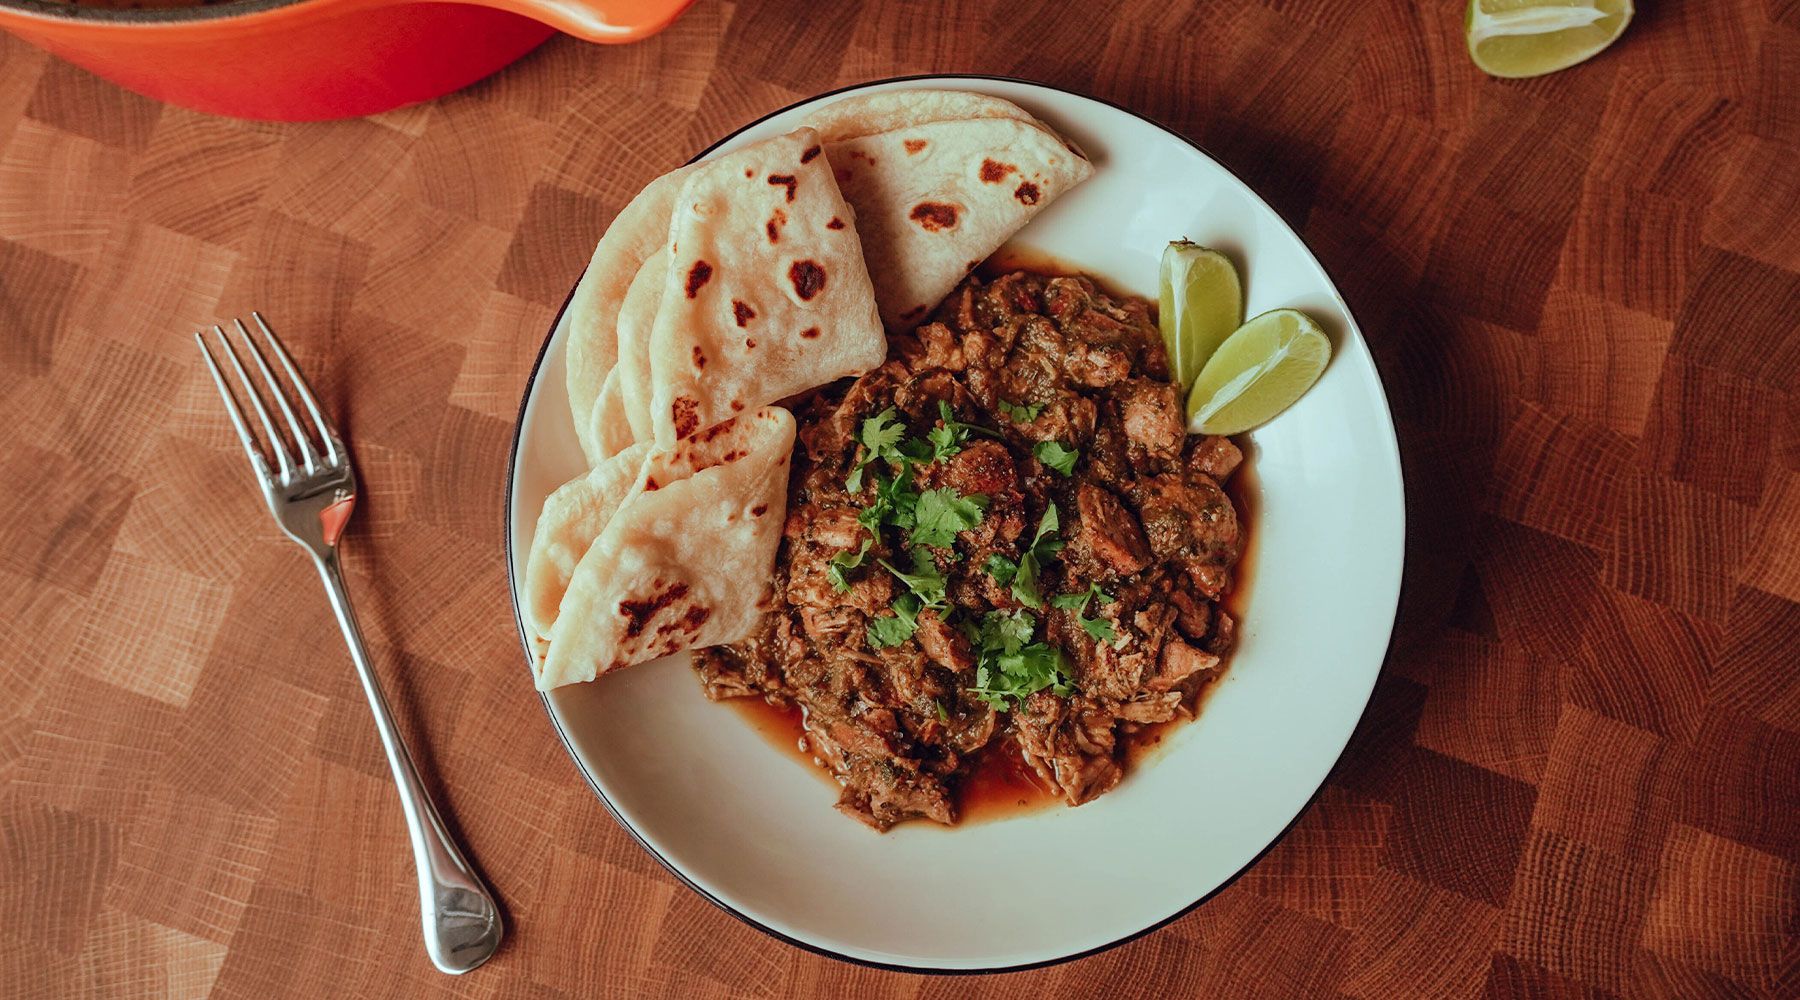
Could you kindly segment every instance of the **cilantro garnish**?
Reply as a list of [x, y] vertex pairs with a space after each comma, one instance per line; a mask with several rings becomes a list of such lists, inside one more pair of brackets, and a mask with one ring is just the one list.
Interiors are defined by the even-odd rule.
[[1091, 600], [1098, 599], [1101, 604], [1111, 604], [1115, 599], [1101, 590], [1098, 582], [1092, 582], [1086, 591], [1055, 596], [1052, 600], [1053, 607], [1075, 611], [1076, 623], [1096, 641], [1109, 643], [1117, 640], [1117, 633], [1111, 622], [1099, 617], [1089, 618], [1084, 615]]
[[909, 539], [910, 544], [943, 548], [952, 544], [958, 531], [974, 527], [981, 522], [989, 499], [979, 494], [960, 496], [951, 488], [937, 488], [918, 494]]
[[934, 703], [937, 717], [940, 722], [948, 722], [949, 716], [947, 711], [942, 701], [938, 699], [934, 699]]
[[946, 459], [959, 453], [967, 434], [960, 436], [953, 427], [940, 425], [932, 427], [927, 436], [931, 452], [930, 461], [936, 461]]
[[910, 573], [900, 569], [884, 559], [877, 562], [908, 586], [912, 593], [917, 596], [923, 607], [940, 608], [945, 607], [947, 582], [941, 571], [937, 567], [930, 554], [924, 548], [914, 548], [910, 550], [913, 567]]
[[926, 461], [940, 461], [959, 453], [971, 433], [999, 437], [997, 432], [981, 425], [966, 423], [956, 420], [949, 404], [939, 399], [938, 408], [940, 423], [928, 432], [927, 439], [930, 449], [930, 454]]
[[847, 551], [838, 553], [829, 559], [826, 571], [828, 579], [834, 588], [840, 592], [847, 592], [852, 588], [843, 573], [847, 570], [859, 567], [873, 544], [874, 538], [872, 534], [863, 539], [860, 548], [853, 553]]
[[1075, 463], [1079, 456], [1079, 450], [1065, 447], [1060, 441], [1049, 440], [1040, 442], [1034, 446], [1033, 452], [1040, 462], [1065, 477], [1072, 476]]
[[994, 708], [1004, 710], [1033, 693], [1047, 688], [1060, 696], [1073, 692], [1065, 656], [1060, 649], [1032, 639], [1037, 623], [1035, 617], [1023, 609], [1011, 612], [993, 611], [986, 614], [979, 625], [968, 629], [978, 654], [975, 683], [969, 690]]
[[846, 479], [846, 488], [851, 492], [861, 491], [864, 467], [878, 459], [884, 459], [894, 466], [904, 465], [908, 457], [898, 449], [907, 431], [906, 425], [898, 420], [896, 410], [890, 406], [874, 416], [864, 419], [858, 437], [864, 451]]
[[997, 405], [1002, 414], [1015, 423], [1029, 423], [1035, 420], [1044, 408], [1044, 404], [1030, 404], [1020, 405], [1001, 399]]
[[875, 648], [898, 646], [911, 638], [917, 629], [916, 617], [922, 606], [921, 600], [911, 594], [904, 594], [892, 603], [893, 616], [883, 616], [872, 620], [867, 629], [868, 643]]
[[1031, 544], [1017, 562], [1000, 554], [992, 554], [982, 568], [1001, 585], [1010, 585], [1014, 598], [1032, 609], [1042, 609], [1043, 602], [1036, 585], [1041, 571], [1063, 548], [1064, 543], [1055, 536], [1059, 528], [1059, 518], [1056, 506], [1053, 502], [1047, 508], [1040, 522]]

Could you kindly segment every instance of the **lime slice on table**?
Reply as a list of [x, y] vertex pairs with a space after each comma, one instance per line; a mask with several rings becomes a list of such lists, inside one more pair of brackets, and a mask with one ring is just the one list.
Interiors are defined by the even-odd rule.
[[1575, 65], [1602, 51], [1621, 35], [1633, 14], [1633, 0], [1470, 0], [1466, 20], [1466, 39], [1472, 59], [1481, 70], [1498, 77], [1517, 78], [1537, 76]]
[[1291, 309], [1276, 309], [1249, 320], [1226, 339], [1203, 368], [1188, 397], [1187, 412], [1191, 433], [1228, 435], [1243, 432], [1267, 422], [1298, 400], [1318, 379], [1330, 358], [1331, 344], [1319, 326], [1305, 314]]
[[1160, 270], [1159, 321], [1175, 383], [1184, 390], [1190, 386], [1219, 345], [1243, 323], [1243, 297], [1237, 272], [1229, 259], [1217, 251], [1184, 240], [1169, 243], [1162, 256]]

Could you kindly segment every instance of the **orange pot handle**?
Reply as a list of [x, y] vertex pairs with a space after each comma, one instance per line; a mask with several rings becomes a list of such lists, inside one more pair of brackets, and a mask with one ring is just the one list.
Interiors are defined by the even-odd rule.
[[516, 13], [539, 21], [569, 35], [596, 43], [626, 43], [644, 38], [668, 27], [694, 0], [462, 0]]

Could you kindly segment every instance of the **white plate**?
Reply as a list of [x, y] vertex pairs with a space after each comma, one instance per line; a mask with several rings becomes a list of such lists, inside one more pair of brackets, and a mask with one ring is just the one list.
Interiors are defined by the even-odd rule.
[[[1117, 289], [1154, 297], [1160, 251], [1169, 240], [1184, 236], [1228, 252], [1243, 268], [1249, 315], [1285, 305], [1316, 317], [1334, 341], [1335, 356], [1321, 380], [1296, 406], [1250, 436], [1261, 494], [1253, 525], [1250, 603], [1228, 672], [1196, 722], [1180, 727], [1114, 791], [1079, 809], [1057, 808], [951, 829], [915, 821], [882, 836], [833, 810], [834, 790], [727, 707], [708, 702], [684, 655], [550, 693], [545, 705], [578, 766], [619, 822], [681, 879], [728, 911], [791, 942], [857, 962], [921, 970], [994, 970], [1058, 961], [1119, 943], [1178, 916], [1234, 878], [1279, 837], [1310, 801], [1343, 749], [1368, 700], [1388, 644], [1401, 579], [1403, 504], [1397, 445], [1380, 379], [1350, 313], [1325, 272], [1294, 232], [1249, 188], [1193, 144], [1141, 117], [1097, 101], [1035, 84], [989, 78], [937, 77], [887, 81], [817, 98], [752, 123], [707, 151], [707, 157], [792, 129], [808, 109], [857, 90], [944, 87], [979, 91], [1015, 101], [1075, 141], [1094, 159], [1096, 175], [1041, 214], [1013, 243], [1105, 277]], [[516, 438], [508, 493], [509, 557], [515, 606], [535, 520], [547, 492], [583, 471], [564, 387], [565, 324], [559, 319], [529, 383]], [[524, 670], [506, 683], [530, 683]]]

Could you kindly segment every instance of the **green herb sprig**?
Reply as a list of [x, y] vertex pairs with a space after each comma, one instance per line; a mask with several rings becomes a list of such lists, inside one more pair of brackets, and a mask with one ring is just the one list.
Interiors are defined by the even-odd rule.
[[1058, 695], [1069, 695], [1074, 689], [1066, 657], [1060, 648], [1032, 641], [1038, 621], [1030, 612], [1021, 609], [1010, 612], [989, 611], [978, 625], [970, 624], [964, 628], [977, 652], [975, 684], [968, 691], [998, 710], [1008, 710], [1033, 693], [1047, 689]]
[[1041, 610], [1044, 605], [1037, 584], [1043, 568], [1063, 549], [1064, 542], [1056, 537], [1059, 527], [1059, 516], [1055, 503], [1050, 503], [1041, 519], [1032, 542], [1017, 561], [997, 553], [990, 556], [982, 569], [1002, 585], [1010, 587], [1014, 598], [1028, 607]]
[[1097, 642], [1108, 643], [1116, 641], [1118, 637], [1116, 630], [1110, 621], [1100, 617], [1089, 618], [1084, 615], [1090, 602], [1097, 599], [1102, 605], [1113, 603], [1115, 598], [1105, 593], [1096, 582], [1091, 582], [1087, 591], [1057, 595], [1052, 598], [1052, 605], [1057, 608], [1074, 611], [1077, 624]]

